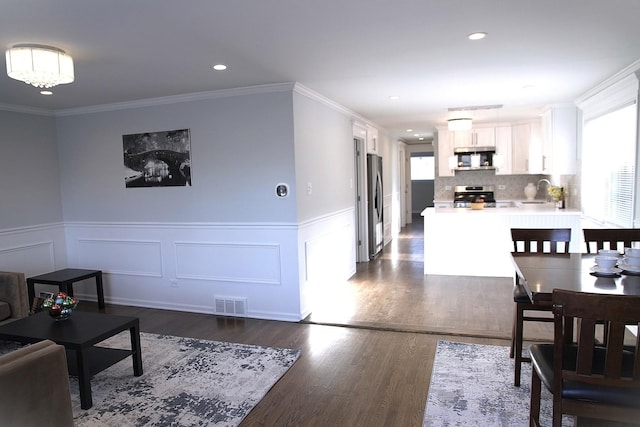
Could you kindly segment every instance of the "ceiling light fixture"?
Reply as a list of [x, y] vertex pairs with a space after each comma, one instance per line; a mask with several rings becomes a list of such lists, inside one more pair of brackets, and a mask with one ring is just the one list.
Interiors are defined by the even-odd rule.
[[487, 33], [483, 32], [476, 32], [468, 35], [468, 39], [471, 40], [475, 41], [476, 40], [480, 40], [486, 37], [487, 35]]
[[6, 61], [7, 73], [10, 78], [16, 79], [40, 88], [48, 88], [56, 86], [60, 84], [67, 84], [74, 81], [74, 68], [73, 59], [63, 51], [57, 48], [48, 46], [19, 44], [14, 46], [6, 51]]
[[472, 118], [454, 118], [448, 120], [448, 131], [455, 131], [470, 130], [472, 127]]
[[46, 96], [54, 95], [53, 94], [53, 92], [48, 90], [44, 90], [40, 91], [40, 94]]
[[392, 95], [394, 96], [389, 96], [389, 99], [393, 101], [401, 99], [400, 98], [400, 97], [396, 95]]
[[213, 66], [213, 69], [217, 71], [222, 71], [227, 69], [227, 66], [223, 64], [217, 64]]

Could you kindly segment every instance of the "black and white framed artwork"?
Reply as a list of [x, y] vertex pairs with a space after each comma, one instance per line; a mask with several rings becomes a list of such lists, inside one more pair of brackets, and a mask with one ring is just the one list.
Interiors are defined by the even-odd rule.
[[191, 186], [190, 133], [189, 129], [174, 130], [123, 135], [123, 146], [125, 173], [125, 182], [126, 188], [145, 187]]

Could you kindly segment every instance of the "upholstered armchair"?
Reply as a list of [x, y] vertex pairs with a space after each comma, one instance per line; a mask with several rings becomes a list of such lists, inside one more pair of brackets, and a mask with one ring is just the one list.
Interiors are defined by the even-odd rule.
[[29, 312], [29, 305], [25, 277], [23, 273], [11, 272], [0, 272], [0, 324], [6, 323], [10, 321], [28, 316]]
[[0, 356], [0, 416], [2, 425], [13, 426], [72, 427], [74, 423], [66, 356], [64, 347], [48, 340], [44, 340]]

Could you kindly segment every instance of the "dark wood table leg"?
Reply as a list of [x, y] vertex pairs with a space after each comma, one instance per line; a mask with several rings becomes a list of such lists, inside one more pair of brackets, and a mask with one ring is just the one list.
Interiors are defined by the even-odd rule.
[[63, 292], [72, 297], [74, 296], [73, 291], [73, 287], [72, 283], [67, 283], [69, 284], [63, 283], [62, 283], [58, 285], [59, 291], [59, 292]]
[[79, 390], [80, 395], [81, 407], [83, 409], [88, 409], [92, 407], [92, 397], [90, 380], [91, 376], [89, 369], [89, 361], [85, 359], [83, 349], [75, 351], [76, 358]]
[[141, 376], [143, 373], [143, 369], [141, 351], [140, 337], [139, 332], [139, 324], [130, 328], [131, 345], [132, 353], [132, 357], [134, 376]]
[[97, 291], [98, 305], [100, 309], [104, 309], [105, 307], [104, 294], [103, 288], [102, 273], [101, 271], [95, 275], [96, 285]]
[[27, 279], [28, 300], [29, 306], [30, 307], [32, 306], [35, 296], [34, 281], [32, 280]]

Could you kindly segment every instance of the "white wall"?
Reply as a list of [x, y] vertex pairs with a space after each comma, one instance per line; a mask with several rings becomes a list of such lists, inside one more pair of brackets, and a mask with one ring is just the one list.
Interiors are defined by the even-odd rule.
[[65, 237], [62, 221], [62, 210], [60, 197], [59, 172], [55, 130], [55, 118], [51, 115], [35, 112], [0, 111], [0, 149], [3, 153], [0, 157], [0, 194], [2, 198], [0, 213], [0, 270], [20, 271], [29, 276], [46, 272], [66, 263]]
[[2, 197], [2, 206], [0, 214], [0, 228], [9, 228], [27, 226], [33, 224], [58, 223], [62, 221], [62, 213], [60, 197], [59, 174], [55, 129], [55, 118], [51, 116], [5, 111], [0, 111], [0, 147], [2, 151], [0, 158], [0, 193]]
[[[310, 284], [337, 277], [344, 279], [355, 273], [353, 192], [349, 187], [354, 174], [350, 115], [291, 83], [210, 96], [145, 102], [61, 112], [58, 117], [38, 124], [30, 114], [20, 118], [48, 138], [48, 151], [37, 157], [42, 187], [13, 180], [12, 199], [24, 198], [24, 192], [47, 193], [50, 219], [41, 215], [19, 223], [17, 214], [0, 221], [0, 266], [7, 270], [24, 271], [27, 276], [66, 267], [103, 269], [106, 302], [208, 313], [215, 313], [215, 298], [245, 300], [248, 317], [298, 321], [311, 312]], [[191, 129], [192, 187], [125, 188], [122, 134], [179, 129]], [[82, 301], [96, 299], [94, 286], [81, 284], [74, 289]], [[290, 184], [290, 196], [281, 199], [274, 194], [277, 183]], [[6, 168], [0, 172], [3, 183], [11, 180], [7, 173], [16, 169]], [[312, 195], [306, 194], [306, 182], [312, 182]], [[2, 147], [6, 152], [11, 142], [2, 138]], [[30, 208], [45, 208], [35, 201]], [[7, 227], [25, 225], [19, 231]], [[62, 223], [46, 225], [56, 219]]]
[[345, 280], [355, 273], [356, 256], [355, 237], [355, 208], [354, 191], [355, 179], [352, 122], [350, 117], [338, 111], [319, 96], [308, 97], [308, 92], [293, 91], [295, 126], [295, 154], [298, 218], [300, 226], [298, 254], [301, 283], [301, 309], [304, 316], [311, 314], [314, 292], [323, 292], [323, 285], [328, 281]]

